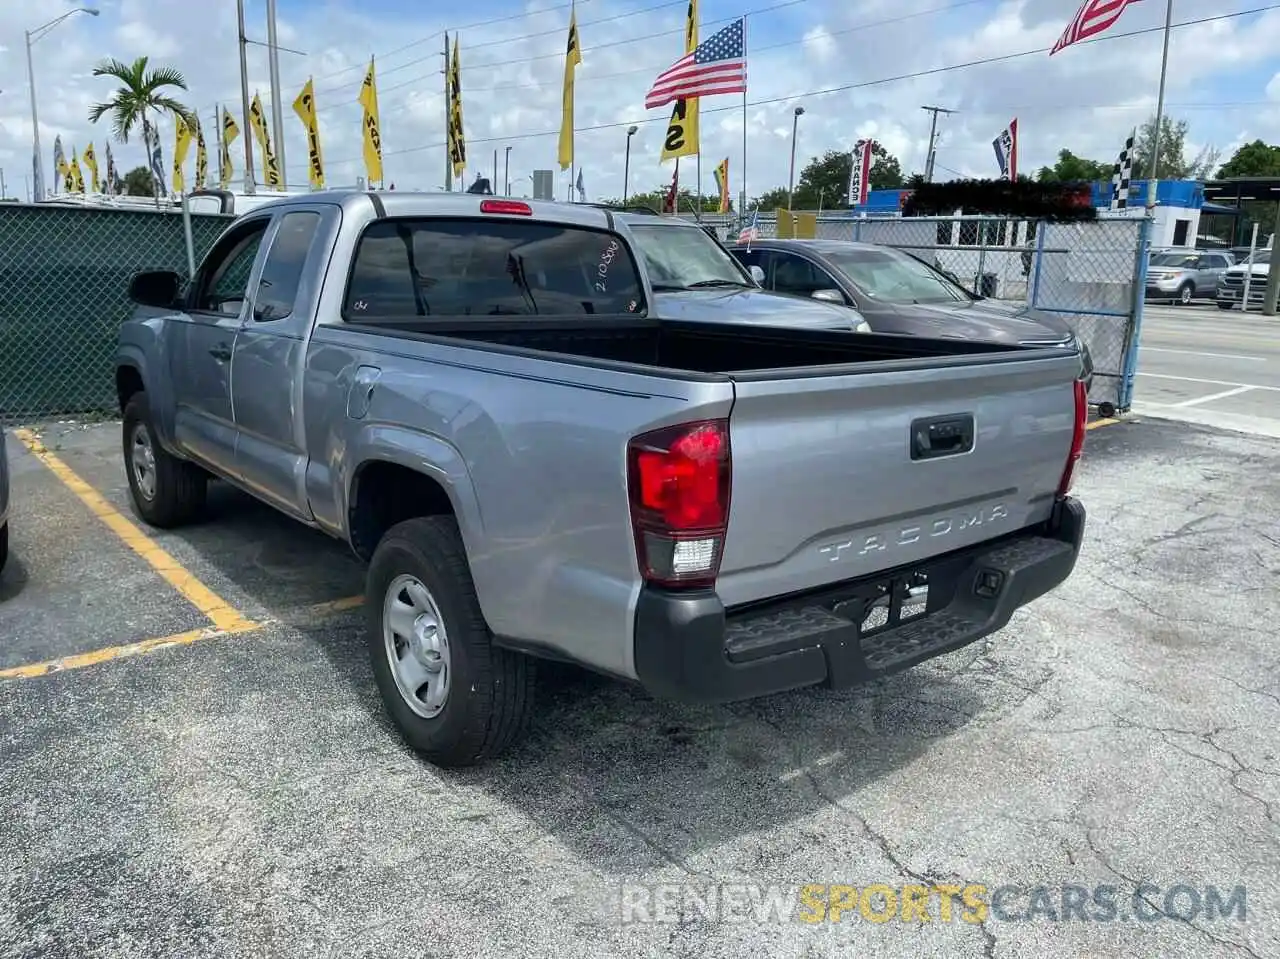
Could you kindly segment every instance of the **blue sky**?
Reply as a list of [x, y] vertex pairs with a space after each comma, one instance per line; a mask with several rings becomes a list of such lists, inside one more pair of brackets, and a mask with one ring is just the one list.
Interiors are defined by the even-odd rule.
[[[1079, 0], [862, 0], [858, 5], [821, 0], [703, 0], [699, 7], [704, 38], [723, 20], [748, 12], [748, 189], [753, 195], [786, 183], [793, 107], [802, 104], [797, 165], [826, 149], [848, 149], [859, 137], [874, 136], [900, 158], [906, 173], [922, 167], [930, 119], [920, 105], [936, 104], [960, 111], [940, 123], [938, 175], [993, 175], [992, 139], [1013, 115], [1019, 118], [1023, 171], [1051, 161], [1061, 147], [1100, 160], [1112, 160], [1129, 129], [1153, 110], [1161, 45], [1158, 32], [958, 69], [941, 68], [1049, 47], [1074, 12]], [[368, 56], [377, 53], [387, 177], [401, 187], [439, 188], [444, 174], [441, 30], [461, 30], [464, 115], [469, 155], [466, 183], [499, 152], [501, 161], [510, 149], [513, 193], [527, 191], [531, 171], [554, 167], [567, 6], [554, 0], [530, 4], [477, 0], [463, 7], [390, 0], [279, 1], [280, 43], [308, 55], [281, 54], [286, 164], [291, 185], [304, 182], [303, 130], [288, 106], [309, 74], [315, 77], [329, 181], [349, 184], [360, 174], [358, 87]], [[86, 123], [88, 105], [110, 94], [110, 83], [88, 76], [94, 61], [104, 54], [126, 59], [145, 53], [184, 72], [211, 140], [214, 105], [223, 102], [240, 112], [234, 3], [197, 8], [178, 0], [100, 0], [101, 17], [73, 16], [35, 47], [43, 147], [50, 156], [55, 134], [71, 149], [95, 139], [100, 156], [106, 130]], [[591, 197], [620, 194], [626, 126], [641, 124], [631, 152], [631, 189], [651, 189], [672, 173], [657, 161], [667, 110], [644, 111], [643, 93], [656, 74], [680, 55], [686, 0], [578, 0], [584, 62], [578, 73], [576, 153]], [[1167, 97], [1171, 116], [1188, 119], [1192, 154], [1203, 145], [1229, 152], [1248, 139], [1273, 137], [1280, 111], [1275, 51], [1280, 49], [1280, 9], [1174, 30]], [[8, 172], [11, 194], [30, 167], [31, 129], [21, 32], [73, 4], [47, 3], [37, 19], [7, 3], [0, 13], [0, 163]], [[703, 183], [710, 192], [712, 166], [728, 155], [733, 193], [740, 187], [743, 118], [740, 97], [708, 99], [702, 121]], [[1175, 0], [1174, 22], [1271, 6], [1261, 0]], [[1112, 33], [1157, 27], [1163, 19], [1163, 2], [1132, 4]], [[262, 47], [249, 47], [250, 85], [270, 107], [267, 62]], [[264, 0], [248, 0], [249, 35], [265, 41]], [[141, 162], [141, 148], [134, 144], [113, 146], [122, 168]], [[693, 160], [682, 162], [682, 183], [692, 175]], [[173, 147], [171, 127], [163, 135], [166, 158]]]

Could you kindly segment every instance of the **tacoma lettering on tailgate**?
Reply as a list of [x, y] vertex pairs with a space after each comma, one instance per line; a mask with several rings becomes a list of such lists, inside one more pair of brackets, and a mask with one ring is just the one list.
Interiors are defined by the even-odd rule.
[[923, 539], [933, 539], [945, 537], [972, 527], [993, 524], [1008, 518], [1008, 510], [1002, 503], [989, 506], [977, 507], [960, 513], [893, 529], [886, 529], [840, 542], [819, 547], [818, 552], [830, 562], [836, 562], [849, 556], [861, 556], [888, 549], [909, 546]]

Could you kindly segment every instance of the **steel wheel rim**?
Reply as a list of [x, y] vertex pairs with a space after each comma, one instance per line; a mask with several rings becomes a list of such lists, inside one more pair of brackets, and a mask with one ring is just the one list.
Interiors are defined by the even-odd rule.
[[1192, 298], [1190, 289], [1184, 288], [1180, 294], [1180, 301], [1184, 304], [1189, 304]]
[[407, 573], [393, 578], [385, 593], [382, 614], [384, 648], [390, 671], [398, 691], [408, 708], [421, 718], [430, 719], [438, 716], [447, 704], [451, 674], [451, 655], [445, 625], [434, 598], [418, 578]]
[[131, 469], [139, 492], [148, 502], [154, 498], [156, 491], [156, 461], [153, 444], [145, 424], [140, 423], [134, 426], [131, 437]]

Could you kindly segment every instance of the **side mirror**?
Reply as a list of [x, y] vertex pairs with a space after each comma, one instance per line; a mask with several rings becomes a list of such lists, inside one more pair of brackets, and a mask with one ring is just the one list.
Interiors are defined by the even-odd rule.
[[765, 273], [761, 267], [757, 265], [751, 265], [749, 268], [749, 272], [753, 280], [759, 285], [763, 285], [766, 278]]
[[175, 272], [164, 270], [138, 272], [132, 277], [128, 292], [129, 299], [140, 305], [164, 309], [175, 307], [178, 303], [182, 287], [181, 277]]
[[836, 290], [830, 289], [821, 289], [814, 291], [811, 295], [812, 299], [844, 305], [846, 301], [842, 293]]

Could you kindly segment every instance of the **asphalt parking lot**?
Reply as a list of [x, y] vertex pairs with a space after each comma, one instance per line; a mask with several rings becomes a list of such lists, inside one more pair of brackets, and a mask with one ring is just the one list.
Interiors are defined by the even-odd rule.
[[1144, 310], [1133, 409], [1141, 413], [1280, 437], [1280, 317], [1220, 310], [1212, 303], [1175, 307], [1148, 302]]
[[[378, 704], [359, 629], [363, 569], [343, 548], [226, 489], [212, 489], [209, 521], [173, 534], [140, 529], [128, 511], [117, 424], [52, 426], [9, 445], [14, 471], [13, 556], [0, 581], [0, 949], [3, 957], [512, 956], [1271, 956], [1280, 954], [1277, 815], [1280, 799], [1280, 663], [1273, 652], [1280, 595], [1280, 440], [1139, 417], [1090, 431], [1077, 491], [1090, 509], [1085, 551], [1072, 578], [989, 640], [865, 689], [795, 693], [719, 709], [660, 705], [626, 686], [561, 670], [544, 679], [542, 710], [529, 741], [491, 767], [442, 773], [402, 748]], [[802, 884], [825, 904], [881, 884], [905, 901], [907, 886], [983, 889], [989, 907], [894, 914], [885, 903], [795, 919]], [[1244, 887], [1245, 917], [1210, 914], [1211, 887], [1227, 899]], [[1065, 887], [1084, 889], [1090, 906], [1071, 909]], [[757, 911], [778, 890], [787, 909]]]

